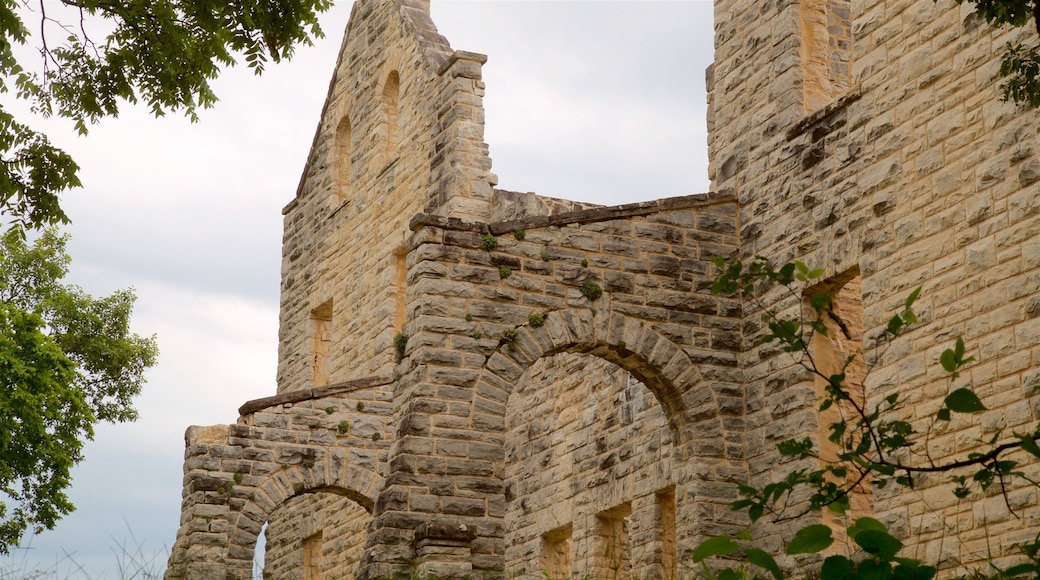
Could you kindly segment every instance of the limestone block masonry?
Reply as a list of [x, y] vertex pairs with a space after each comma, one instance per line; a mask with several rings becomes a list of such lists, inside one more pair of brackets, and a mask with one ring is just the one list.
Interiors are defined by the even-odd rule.
[[[990, 411], [937, 430], [932, 459], [959, 457], [998, 431], [1025, 431], [1040, 419], [1040, 330], [1040, 115], [999, 102], [995, 93], [998, 50], [1016, 32], [993, 31], [967, 8], [948, 0], [716, 0], [716, 59], [709, 71], [709, 170], [715, 192], [604, 208], [499, 189], [483, 137], [483, 55], [455, 50], [436, 32], [425, 0], [356, 0], [299, 188], [285, 210], [277, 394], [243, 404], [237, 424], [187, 429], [181, 519], [166, 578], [252, 578], [257, 536], [266, 534], [265, 578], [509, 577], [676, 578], [684, 550], [704, 538], [748, 525], [728, 508], [738, 483], [762, 484], [801, 465], [780, 459], [773, 444], [785, 437], [820, 437], [815, 384], [787, 355], [759, 344], [760, 312], [710, 292], [713, 256], [796, 259], [825, 269], [837, 305], [857, 323], [847, 340], [813, 343], [831, 362], [856, 353], [874, 368], [862, 385], [868, 405], [897, 390], [908, 398], [905, 417], [923, 429], [949, 389], [936, 364], [939, 352], [961, 334], [979, 362], [967, 372]], [[999, 492], [957, 502], [945, 480], [923, 479], [914, 490], [868, 491], [855, 502], [905, 539], [914, 555], [956, 571], [992, 553], [1000, 564], [1040, 528], [1040, 500], [1034, 487], [1008, 488], [1013, 517]], [[863, 336], [873, 336], [916, 285], [920, 324], [881, 354], [863, 353]], [[761, 524], [753, 530], [760, 543], [778, 553], [801, 521], [786, 525]], [[796, 312], [798, 299], [776, 299], [775, 307]], [[1040, 467], [1023, 455], [1024, 471], [1040, 478]]]

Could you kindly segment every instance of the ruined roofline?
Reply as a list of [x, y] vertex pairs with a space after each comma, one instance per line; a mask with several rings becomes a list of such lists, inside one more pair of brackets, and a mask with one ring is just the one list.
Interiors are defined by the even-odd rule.
[[486, 223], [473, 222], [455, 218], [426, 213], [417, 213], [409, 222], [409, 229], [415, 231], [425, 226], [461, 231], [472, 231], [484, 234], [499, 235], [522, 229], [532, 229], [575, 224], [584, 224], [651, 215], [656, 213], [735, 202], [738, 198], [730, 189], [717, 192], [713, 192], [673, 197], [613, 206], [604, 206], [549, 215], [536, 216]]
[[[428, 63], [438, 76], [443, 75], [459, 57], [480, 57], [480, 62], [486, 62], [486, 56], [452, 49], [448, 40], [439, 33], [430, 16], [428, 0], [389, 0], [398, 5], [402, 18], [422, 47]], [[282, 210], [283, 216], [294, 208], [298, 199], [300, 199], [307, 176], [316, 154], [324, 120], [328, 111], [339, 76], [345, 50], [359, 6], [370, 0], [356, 0], [352, 7], [351, 14], [345, 27], [334, 70], [318, 122], [294, 198]]]

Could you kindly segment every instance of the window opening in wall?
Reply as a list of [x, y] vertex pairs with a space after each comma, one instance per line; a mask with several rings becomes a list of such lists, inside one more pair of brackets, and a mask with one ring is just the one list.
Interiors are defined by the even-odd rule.
[[660, 561], [662, 569], [661, 576], [666, 580], [675, 580], [677, 576], [677, 568], [676, 509], [674, 486], [660, 491], [656, 495], [658, 512], [657, 525], [660, 532]]
[[596, 515], [596, 538], [599, 545], [596, 551], [597, 560], [592, 571], [592, 577], [610, 579], [627, 578], [631, 572], [631, 560], [629, 552], [629, 539], [628, 534], [630, 527], [628, 519], [632, 512], [631, 503], [626, 503]]
[[543, 556], [542, 563], [542, 570], [546, 573], [548, 578], [555, 579], [562, 579], [569, 578], [572, 574], [572, 560], [573, 556], [572, 545], [573, 530], [572, 524], [564, 526], [543, 534], [542, 539]]
[[337, 128], [335, 143], [335, 161], [336, 189], [337, 201], [341, 203], [347, 200], [349, 194], [352, 150], [351, 143], [351, 125], [349, 119], [344, 115]]
[[322, 554], [322, 534], [320, 532], [303, 539], [304, 580], [321, 580], [322, 576], [321, 560]]
[[329, 300], [311, 311], [312, 350], [312, 377], [313, 388], [328, 385], [329, 361], [329, 356], [331, 349], [331, 341], [332, 300]]
[[396, 151], [398, 144], [398, 128], [400, 79], [397, 71], [392, 71], [389, 75], [384, 86], [382, 102], [385, 116], [386, 128], [386, 147], [388, 155], [393, 155]]
[[[826, 334], [817, 332], [813, 336], [811, 351], [817, 368], [825, 377], [840, 373], [847, 360], [853, 358], [844, 371], [846, 376], [845, 383], [852, 399], [857, 405], [863, 406], [866, 400], [865, 383], [866, 368], [863, 345], [863, 312], [861, 279], [857, 267], [806, 290], [806, 295], [810, 297], [826, 294], [830, 299], [830, 309], [823, 314], [823, 321], [827, 330]], [[829, 440], [831, 433], [829, 426], [844, 417], [851, 420], [847, 405], [836, 404], [819, 414], [818, 439], [821, 465], [836, 462], [841, 450], [839, 444]], [[863, 481], [853, 489], [850, 495], [850, 509], [845, 517], [850, 521], [873, 512], [870, 481]], [[829, 510], [824, 510], [824, 521], [837, 532], [842, 532], [846, 526], [839, 515]], [[818, 375], [814, 384], [817, 400], [823, 400], [828, 382]], [[855, 483], [855, 472], [850, 471], [849, 481], [840, 483], [845, 485]]]
[[851, 0], [802, 0], [799, 6], [800, 15], [801, 41], [800, 49], [803, 74], [804, 106], [807, 114], [816, 111], [846, 93], [852, 86]]
[[395, 288], [395, 298], [396, 302], [395, 311], [395, 321], [394, 326], [397, 333], [403, 332], [404, 325], [406, 317], [407, 297], [407, 255], [403, 249], [394, 255], [396, 269]]

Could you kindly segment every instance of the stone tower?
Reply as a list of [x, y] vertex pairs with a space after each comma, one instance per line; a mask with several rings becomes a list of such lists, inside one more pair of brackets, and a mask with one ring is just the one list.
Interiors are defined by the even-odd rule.
[[[1040, 418], [1040, 401], [1025, 388], [1040, 381], [1040, 171], [1037, 113], [999, 103], [995, 93], [996, 52], [1006, 39], [950, 0], [716, 0], [716, 60], [708, 72], [711, 193], [603, 208], [497, 188], [483, 135], [481, 55], [453, 50], [435, 29], [423, 0], [356, 0], [298, 192], [285, 211], [278, 394], [245, 403], [235, 425], [188, 428], [182, 518], [167, 577], [250, 578], [255, 541], [266, 525], [266, 573], [275, 578], [386, 578], [403, 572], [439, 577], [570, 576], [675, 578], [683, 550], [708, 536], [740, 529], [747, 522], [727, 509], [737, 483], [760, 484], [812, 463], [781, 461], [774, 444], [787, 436], [825, 439], [827, 418], [815, 411], [820, 386], [786, 354], [759, 344], [760, 313], [737, 300], [710, 294], [714, 255], [798, 260], [826, 270], [826, 281], [812, 290], [830, 294], [847, 327], [810, 347], [824, 369], [852, 354], [865, 363], [848, 371], [868, 406], [899, 390], [911, 403], [900, 412], [923, 430], [949, 388], [935, 368], [936, 355], [958, 334], [975, 347], [980, 364], [969, 372], [990, 411], [936, 432], [932, 459], [954, 458], [999, 429], [1024, 431]], [[1010, 489], [1011, 505], [1029, 516], [1015, 521], [1000, 494], [957, 503], [944, 481], [924, 479], [914, 491], [865, 492], [854, 499], [853, 511], [881, 518], [929, 561], [949, 565], [977, 560], [984, 537], [997, 538], [1009, 552], [1038, 526], [1036, 489]], [[921, 285], [920, 324], [882, 353], [863, 349], [913, 288]], [[762, 545], [780, 550], [793, 528], [761, 524], [753, 530]], [[768, 297], [773, 307], [793, 313], [804, 307], [799, 297]]]
[[[970, 6], [947, 0], [815, 0], [781, 1], [715, 0], [715, 63], [709, 71], [709, 140], [712, 189], [733, 191], [740, 203], [740, 256], [764, 255], [779, 264], [794, 259], [826, 270], [825, 281], [814, 291], [829, 292], [849, 319], [861, 323], [846, 336], [812, 345], [816, 355], [839, 361], [852, 353], [872, 367], [862, 392], [871, 407], [895, 392], [907, 399], [899, 414], [922, 432], [932, 428], [931, 461], [961, 460], [997, 433], [1033, 431], [1040, 416], [1040, 401], [1030, 387], [1040, 383], [1040, 113], [1000, 102], [998, 69], [1004, 43], [1018, 39], [1035, 45], [1034, 29], [994, 31]], [[1013, 560], [1019, 542], [1033, 538], [1040, 523], [1036, 489], [1021, 486], [1007, 491], [1018, 520], [996, 490], [958, 502], [947, 479], [923, 477], [914, 489], [890, 488], [853, 500], [853, 513], [878, 517], [906, 541], [906, 554], [951, 568], [986, 558], [988, 545], [1000, 564]], [[759, 484], [776, 476], [775, 442], [798, 433], [825, 440], [828, 431], [804, 426], [820, 423], [812, 403], [822, 385], [812, 383], [792, 361], [755, 344], [754, 313], [747, 313], [742, 356], [747, 428], [745, 449], [750, 481]], [[938, 363], [940, 354], [962, 335], [978, 362], [956, 386], [972, 382], [989, 410], [970, 419], [935, 425], [932, 418], [951, 387]], [[886, 349], [863, 351], [918, 286], [920, 324]], [[790, 529], [764, 525], [755, 535], [777, 545]], [[1013, 457], [1037, 475], [1037, 460], [1021, 452]], [[775, 305], [790, 312], [805, 306], [788, 300]], [[850, 369], [850, 379], [861, 382], [865, 369]]]

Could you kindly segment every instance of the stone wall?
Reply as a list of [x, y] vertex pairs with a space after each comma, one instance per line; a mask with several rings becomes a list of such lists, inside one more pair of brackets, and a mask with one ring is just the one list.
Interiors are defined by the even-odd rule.
[[[741, 255], [764, 255], [779, 263], [794, 259], [825, 269], [831, 279], [859, 272], [868, 367], [865, 395], [872, 404], [896, 392], [908, 402], [901, 412], [920, 431], [932, 429], [929, 447], [933, 461], [963, 458], [995, 433], [1030, 430], [1040, 418], [1040, 401], [1028, 389], [1040, 381], [1040, 316], [1035, 301], [1040, 283], [1040, 168], [1037, 112], [998, 101], [998, 61], [1005, 42], [1033, 31], [994, 31], [969, 8], [947, 0], [851, 1], [851, 52], [820, 49], [836, 39], [807, 24], [817, 15], [842, 7], [838, 1], [762, 2], [747, 0], [716, 1], [716, 60], [709, 74], [711, 175], [714, 188], [732, 188], [741, 202]], [[1015, 555], [1017, 542], [1033, 537], [1040, 521], [1036, 489], [1016, 486], [1008, 490], [1010, 503], [1023, 519], [1012, 518], [997, 489], [958, 502], [946, 478], [920, 477], [914, 490], [888, 489], [874, 495], [873, 513], [909, 542], [909, 554], [957, 569], [985, 557], [989, 548], [1000, 563]], [[759, 484], [797, 466], [781, 464], [773, 447], [778, 438], [803, 433], [803, 425], [816, 422], [813, 385], [788, 356], [755, 342], [762, 325], [750, 317], [745, 323], [746, 353], [742, 356], [748, 399], [747, 458], [752, 481]], [[950, 387], [938, 363], [939, 353], [961, 335], [978, 362], [966, 374], [990, 410], [980, 416], [960, 417], [946, 425], [930, 421]], [[868, 344], [915, 287], [923, 287], [917, 308], [921, 323], [885, 350], [875, 352]], [[849, 86], [824, 96], [819, 63], [808, 63], [806, 54], [852, 70]], [[765, 525], [756, 532], [777, 549], [792, 529]], [[797, 313], [800, 304], [779, 300], [779, 309]], [[1035, 460], [1026, 470], [1035, 477], [1039, 470]], [[1029, 463], [1020, 453], [1011, 458]]]
[[[898, 412], [929, 436], [931, 461], [963, 457], [998, 432], [1024, 431], [1040, 420], [1040, 398], [1028, 388], [1040, 382], [1040, 143], [1038, 115], [996, 100], [997, 48], [1018, 33], [994, 32], [966, 8], [945, 0], [716, 0], [716, 63], [708, 70], [710, 171], [715, 193], [604, 208], [497, 189], [483, 137], [481, 55], [453, 50], [435, 30], [422, 0], [357, 0], [298, 194], [285, 210], [278, 395], [243, 405], [238, 425], [188, 429], [182, 519], [168, 577], [248, 577], [255, 536], [268, 521], [268, 573], [280, 578], [421, 576], [502, 578], [528, 575], [672, 578], [683, 548], [748, 524], [728, 508], [739, 483], [763, 484], [818, 460], [781, 460], [774, 444], [789, 437], [821, 439], [829, 419], [816, 411], [820, 387], [798, 362], [772, 344], [762, 344], [762, 315], [752, 304], [710, 294], [714, 256], [767, 256], [776, 263], [797, 259], [826, 271], [825, 281], [808, 293], [829, 292], [848, 322], [841, 334], [811, 345], [824, 367], [859, 354], [851, 375], [857, 394], [870, 405], [895, 392], [907, 400]], [[1002, 565], [1040, 528], [1037, 489], [1016, 486], [957, 501], [947, 479], [919, 477], [913, 490], [891, 487], [858, 493], [853, 512], [882, 519], [916, 557], [959, 571], [992, 551]], [[950, 387], [937, 363], [939, 353], [961, 334], [979, 362], [965, 372], [990, 410], [939, 425], [930, 420]], [[917, 285], [919, 324], [882, 350], [870, 348], [874, 337]], [[846, 522], [812, 513], [801, 521], [753, 526], [757, 542], [779, 555], [797, 527], [819, 518], [838, 529]], [[804, 311], [806, 298], [774, 289], [763, 297], [766, 306], [791, 315]], [[1040, 479], [1038, 462], [1026, 462], [1025, 471]]]

